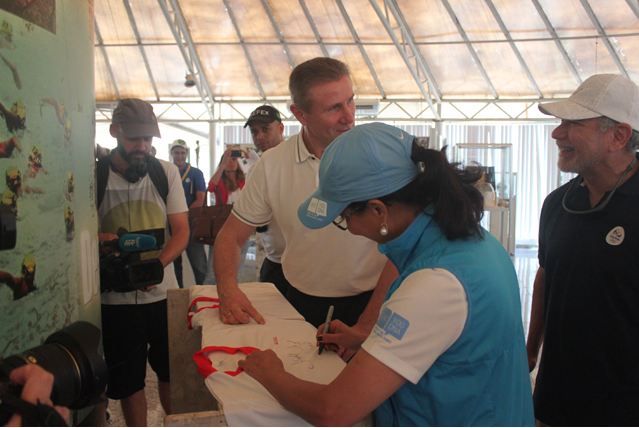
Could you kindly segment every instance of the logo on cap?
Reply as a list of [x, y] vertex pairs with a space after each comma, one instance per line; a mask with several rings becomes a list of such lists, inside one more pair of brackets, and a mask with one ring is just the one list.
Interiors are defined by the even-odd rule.
[[244, 127], [248, 126], [251, 122], [256, 121], [266, 123], [270, 123], [277, 120], [277, 121], [282, 122], [282, 120], [279, 111], [273, 107], [268, 105], [263, 105], [256, 108], [250, 115], [244, 126]]
[[316, 198], [312, 198], [308, 205], [307, 212], [311, 215], [318, 217], [327, 217], [327, 202], [323, 201]]

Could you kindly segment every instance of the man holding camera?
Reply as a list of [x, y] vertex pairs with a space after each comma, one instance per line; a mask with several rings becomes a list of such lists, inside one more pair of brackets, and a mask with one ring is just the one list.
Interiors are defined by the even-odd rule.
[[[144, 252], [144, 259], [156, 256], [163, 269], [163, 279], [158, 284], [136, 289], [133, 283], [130, 291], [107, 291], [102, 294], [102, 322], [105, 357], [109, 371], [108, 398], [120, 400], [125, 420], [129, 426], [145, 426], [147, 422], [144, 383], [147, 360], [158, 376], [160, 400], [165, 411], [169, 414], [169, 381], [167, 307], [166, 303], [167, 289], [177, 287], [174, 269], [170, 264], [187, 247], [189, 232], [187, 208], [178, 170], [175, 165], [149, 156], [153, 136], [160, 137], [159, 128], [151, 104], [138, 99], [122, 99], [113, 112], [110, 134], [117, 139], [117, 146], [108, 157], [109, 167], [104, 195], [100, 195], [100, 176], [98, 172], [98, 210], [100, 226], [100, 241], [114, 241], [122, 231], [135, 232], [159, 228], [165, 230], [165, 244], [158, 253]], [[163, 180], [165, 186], [157, 186]]]

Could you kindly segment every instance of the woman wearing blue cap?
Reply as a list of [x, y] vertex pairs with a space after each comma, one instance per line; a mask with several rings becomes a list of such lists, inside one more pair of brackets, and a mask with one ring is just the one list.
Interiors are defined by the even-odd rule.
[[[319, 189], [298, 209], [299, 218], [308, 228], [320, 228], [330, 224], [379, 242], [379, 248], [398, 268], [400, 275], [391, 286], [375, 327], [350, 362], [330, 385], [319, 385], [296, 378], [288, 373], [272, 351], [254, 353], [240, 363], [247, 373], [264, 385], [283, 406], [314, 424], [339, 425], [353, 424], [373, 410], [376, 425], [462, 426], [533, 425], [534, 421], [516, 274], [508, 255], [496, 239], [479, 225], [483, 211], [481, 194], [471, 185], [478, 176], [449, 164], [443, 152], [422, 148], [414, 137], [397, 128], [379, 122], [356, 127], [336, 139], [325, 152], [321, 160]], [[341, 344], [359, 342], [350, 329], [334, 320], [324, 341]]]

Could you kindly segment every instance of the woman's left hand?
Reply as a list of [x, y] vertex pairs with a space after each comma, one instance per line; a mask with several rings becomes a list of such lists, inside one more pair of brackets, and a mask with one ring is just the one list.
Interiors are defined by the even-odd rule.
[[282, 362], [273, 350], [268, 349], [264, 351], [256, 351], [247, 356], [247, 358], [238, 362], [239, 367], [243, 369], [248, 374], [262, 384], [264, 379], [268, 374], [272, 374], [276, 372], [284, 372], [284, 367]]

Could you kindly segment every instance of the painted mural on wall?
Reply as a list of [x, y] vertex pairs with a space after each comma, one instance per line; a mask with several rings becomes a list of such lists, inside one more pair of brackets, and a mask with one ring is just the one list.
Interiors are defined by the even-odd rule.
[[55, 10], [56, 0], [0, 0], [0, 9], [3, 9], [20, 17], [30, 23], [35, 24], [54, 33], [56, 32], [56, 17]]
[[17, 233], [15, 248], [0, 251], [0, 357], [36, 346], [51, 333], [79, 319], [85, 319], [99, 326], [99, 306], [97, 256], [97, 219], [93, 198], [94, 171], [93, 166], [94, 114], [93, 75], [93, 3], [85, 0], [60, 0], [10, 1], [0, 0], [0, 209], [14, 217]]

